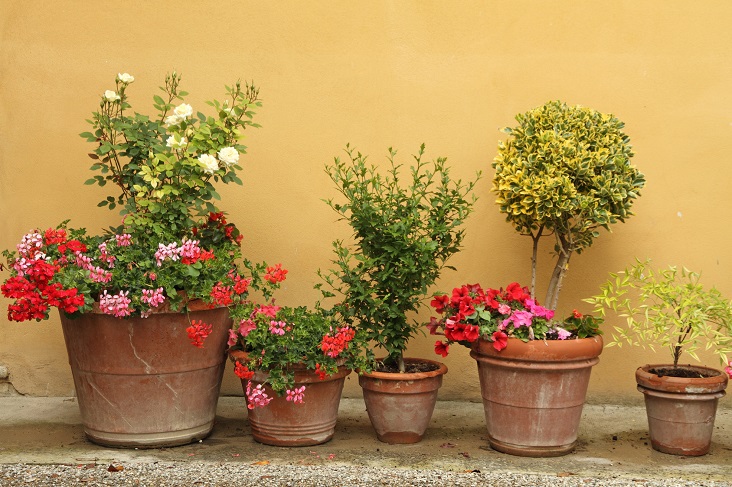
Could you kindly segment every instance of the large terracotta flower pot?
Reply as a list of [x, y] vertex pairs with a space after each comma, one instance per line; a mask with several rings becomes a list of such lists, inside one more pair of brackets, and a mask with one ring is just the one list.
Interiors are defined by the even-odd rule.
[[560, 456], [569, 453], [575, 448], [579, 426], [592, 366], [598, 363], [603, 345], [602, 337], [571, 340], [537, 340], [526, 342], [509, 337], [507, 347], [499, 352], [493, 347], [493, 343], [480, 339], [474, 343], [471, 355], [477, 362], [490, 446], [495, 450], [519, 456], [540, 457]]
[[437, 369], [430, 372], [408, 373], [393, 373], [375, 372], [359, 375], [359, 382], [362, 387], [364, 399], [369, 417], [379, 440], [383, 442], [404, 444], [420, 442], [423, 437], [433, 413], [436, 403], [438, 390], [442, 383], [442, 376], [447, 373], [447, 367], [442, 363], [430, 360], [405, 358], [405, 363], [425, 362], [436, 365]]
[[672, 368], [672, 365], [646, 365], [637, 369], [636, 376], [639, 391], [644, 394], [651, 442], [653, 449], [666, 453], [689, 456], [699, 456], [708, 453], [711, 444], [718, 399], [724, 396], [728, 381], [727, 374], [719, 370], [707, 367], [686, 365], [679, 367], [697, 372], [702, 377], [688, 378], [656, 375], [652, 370], [661, 368]]
[[[72, 319], [61, 312], [62, 326], [85, 433], [90, 440], [101, 445], [120, 447], [156, 447], [182, 445], [205, 437], [212, 431], [226, 357], [225, 348], [231, 321], [227, 308], [208, 309], [202, 304], [192, 305], [189, 315], [176, 312], [153, 313], [147, 318], [118, 318], [97, 312], [87, 313]], [[202, 348], [193, 347], [185, 330], [190, 324], [189, 320], [201, 320], [214, 327]]]
[[[268, 385], [263, 386], [265, 393], [273, 399], [265, 406], [248, 409], [248, 417], [253, 437], [258, 442], [269, 445], [280, 446], [307, 446], [321, 444], [331, 440], [334, 434], [340, 400], [346, 377], [352, 372], [347, 367], [339, 367], [338, 372], [321, 380], [316, 373], [301, 366], [295, 366], [295, 388], [305, 386], [304, 399], [302, 403], [296, 404], [287, 400], [284, 396], [278, 397]], [[268, 377], [267, 372], [257, 371], [251, 380], [251, 388], [264, 383]], [[246, 395], [248, 380], [242, 378], [242, 386]], [[232, 357], [247, 356], [244, 352], [232, 352]]]

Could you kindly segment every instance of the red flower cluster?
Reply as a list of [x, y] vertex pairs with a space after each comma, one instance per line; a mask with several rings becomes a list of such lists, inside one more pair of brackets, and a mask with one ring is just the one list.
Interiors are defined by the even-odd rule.
[[[514, 282], [505, 289], [483, 289], [477, 284], [460, 286], [453, 289], [452, 296], [444, 295], [435, 296], [431, 303], [432, 307], [439, 313], [444, 313], [445, 317], [441, 322], [433, 318], [427, 326], [431, 334], [437, 334], [437, 328], [443, 328], [447, 342], [436, 341], [435, 352], [440, 355], [447, 356], [450, 342], [459, 342], [465, 345], [478, 341], [481, 333], [481, 323], [492, 324], [494, 330], [488, 330], [493, 346], [499, 351], [506, 347], [509, 334], [515, 334], [517, 328], [522, 328], [529, 337], [533, 337], [532, 323], [535, 317], [550, 320], [554, 312], [541, 307], [532, 299], [527, 289]], [[485, 316], [486, 311], [489, 316]]]
[[214, 234], [223, 232], [224, 236], [233, 243], [240, 245], [243, 237], [238, 230], [235, 225], [227, 222], [222, 212], [212, 213], [209, 214], [208, 221], [199, 227], [194, 227], [192, 230], [193, 235], [199, 237], [203, 240], [209, 238], [214, 239]]
[[219, 282], [213, 287], [210, 295], [214, 304], [220, 306], [227, 306], [233, 303], [231, 286], [224, 286], [222, 282]]
[[270, 266], [266, 268], [266, 274], [264, 275], [264, 279], [274, 284], [284, 281], [288, 272], [287, 270], [283, 269], [281, 264], [277, 264], [274, 267]]
[[316, 364], [315, 371], [316, 375], [318, 375], [320, 381], [325, 380], [328, 375], [325, 371], [321, 369], [321, 365], [320, 364]]
[[205, 339], [209, 336], [212, 331], [212, 325], [203, 323], [203, 321], [199, 320], [192, 320], [191, 325], [186, 329], [188, 336], [191, 341], [193, 345], [199, 348], [203, 348], [203, 344]]
[[235, 361], [235, 367], [234, 372], [239, 378], [243, 380], [247, 380], [251, 379], [254, 375], [254, 371], [249, 370], [249, 369], [246, 365], [242, 365], [239, 361]]
[[347, 349], [349, 343], [355, 336], [355, 330], [354, 330], [348, 326], [338, 328], [334, 336], [328, 335], [323, 336], [323, 338], [320, 347], [323, 352], [329, 357], [334, 358], [338, 357], [340, 353]]
[[[76, 288], [66, 289], [59, 283], [50, 283], [59, 268], [57, 262], [52, 263], [45, 260], [40, 248], [40, 242], [22, 247], [20, 264], [16, 263], [18, 275], [10, 278], [0, 287], [3, 296], [17, 300], [8, 307], [8, 319], [12, 321], [25, 321], [34, 319], [39, 321], [48, 317], [48, 311], [50, 307], [57, 307], [68, 313], [73, 313], [86, 302], [84, 296], [78, 293]], [[62, 229], [57, 230], [49, 229], [44, 233], [43, 240], [44, 245], [59, 245], [59, 249], [77, 251], [86, 251], [86, 247], [77, 240], [66, 242], [66, 232]]]

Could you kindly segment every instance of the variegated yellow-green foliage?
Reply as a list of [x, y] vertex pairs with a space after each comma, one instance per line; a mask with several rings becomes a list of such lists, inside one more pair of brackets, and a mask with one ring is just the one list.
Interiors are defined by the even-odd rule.
[[547, 304], [555, 308], [562, 277], [572, 252], [580, 252], [591, 245], [600, 226], [609, 230], [609, 225], [624, 220], [631, 215], [632, 203], [645, 183], [644, 176], [629, 162], [633, 155], [629, 138], [623, 131], [624, 124], [613, 116], [580, 106], [571, 106], [559, 101], [552, 101], [516, 117], [518, 126], [503, 130], [510, 135], [505, 142], [500, 142], [498, 153], [492, 165], [496, 170], [493, 182], [493, 190], [497, 196], [496, 201], [507, 220], [522, 234], [531, 235], [535, 242], [543, 235], [554, 234], [557, 241], [556, 248], [559, 258], [547, 297]]

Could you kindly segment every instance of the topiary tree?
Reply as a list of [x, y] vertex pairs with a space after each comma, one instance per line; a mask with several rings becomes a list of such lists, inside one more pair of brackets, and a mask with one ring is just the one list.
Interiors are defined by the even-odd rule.
[[571, 256], [588, 248], [599, 234], [599, 228], [610, 230], [609, 226], [632, 215], [631, 208], [645, 182], [644, 176], [629, 162], [633, 154], [629, 139], [623, 131], [624, 123], [613, 116], [579, 106], [571, 106], [559, 101], [551, 101], [524, 114], [516, 115], [517, 127], [503, 129], [510, 137], [504, 142], [500, 142], [498, 153], [491, 166], [496, 170], [493, 182], [493, 190], [497, 196], [496, 202], [507, 219], [520, 234], [529, 236], [533, 239], [531, 294], [535, 296], [538, 243], [542, 236], [554, 235], [556, 259], [544, 303], [548, 308], [555, 309]]

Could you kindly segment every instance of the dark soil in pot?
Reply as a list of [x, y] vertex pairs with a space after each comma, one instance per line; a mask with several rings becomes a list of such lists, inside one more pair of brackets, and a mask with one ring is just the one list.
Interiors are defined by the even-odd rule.
[[720, 373], [712, 370], [704, 370], [696, 368], [689, 368], [692, 366], [677, 366], [675, 367], [657, 367], [648, 370], [650, 372], [660, 377], [669, 377], [692, 378], [701, 378], [716, 377]]
[[[439, 365], [431, 362], [409, 362], [405, 364], [405, 373], [410, 373], [431, 372], [439, 369]], [[388, 373], [399, 373], [398, 365], [379, 361], [374, 368], [374, 371]]]

